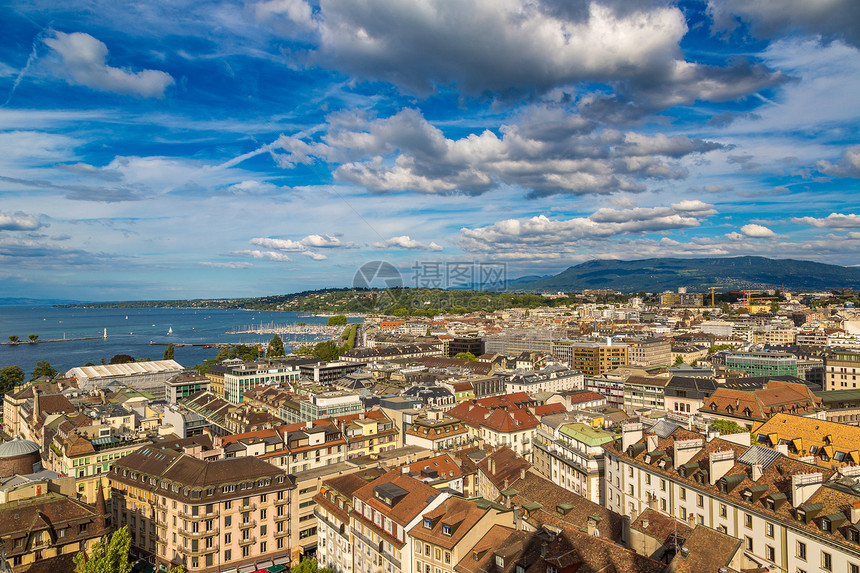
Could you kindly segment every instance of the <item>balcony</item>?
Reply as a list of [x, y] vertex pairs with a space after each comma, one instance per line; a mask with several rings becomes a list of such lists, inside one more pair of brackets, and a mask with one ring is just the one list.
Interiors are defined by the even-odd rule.
[[257, 523], [256, 520], [249, 520], [247, 521], [242, 521], [237, 524], [240, 529], [255, 528]]
[[246, 545], [255, 544], [256, 542], [256, 538], [255, 536], [251, 536], [249, 537], [244, 539], [240, 539], [239, 541], [239, 545], [242, 546]]
[[215, 535], [219, 534], [219, 529], [215, 528], [212, 530], [201, 530], [195, 531], [181, 527], [180, 527], [179, 531], [180, 535], [191, 538], [197, 538]]

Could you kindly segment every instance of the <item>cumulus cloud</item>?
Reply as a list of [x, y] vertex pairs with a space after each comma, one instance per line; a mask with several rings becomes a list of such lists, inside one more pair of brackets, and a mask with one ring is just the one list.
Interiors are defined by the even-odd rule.
[[291, 258], [285, 254], [272, 251], [250, 250], [241, 250], [229, 253], [234, 256], [244, 256], [259, 259], [269, 260], [279, 262], [290, 262]]
[[818, 170], [829, 175], [840, 177], [845, 177], [860, 178], [860, 145], [856, 145], [847, 149], [838, 163], [834, 164], [825, 160], [819, 161], [817, 165]]
[[618, 191], [642, 192], [646, 189], [644, 181], [681, 179], [687, 175], [686, 170], [677, 159], [722, 148], [722, 144], [683, 136], [650, 135], [599, 128], [585, 118], [560, 108], [530, 106], [511, 122], [500, 126], [499, 135], [489, 130], [455, 139], [448, 138], [414, 109], [405, 109], [390, 117], [370, 119], [356, 113], [340, 113], [331, 115], [320, 141], [310, 141], [300, 136], [283, 136], [270, 147], [278, 150], [279, 163], [287, 168], [319, 159], [337, 165], [333, 172], [337, 179], [359, 185], [375, 192], [411, 191], [430, 194], [479, 194], [501, 184], [525, 188], [533, 197], [557, 194], [607, 194]]
[[315, 248], [332, 249], [348, 249], [355, 248], [355, 244], [342, 241], [339, 236], [331, 235], [311, 234], [297, 241], [289, 239], [265, 238], [254, 238], [250, 240], [251, 244], [261, 246], [266, 248], [289, 252], [296, 252], [317, 261], [326, 260], [326, 256], [311, 249], [311, 247]]
[[47, 225], [31, 215], [22, 212], [6, 213], [0, 210], [0, 231], [33, 231], [41, 228]]
[[143, 97], [163, 97], [165, 89], [174, 83], [173, 77], [163, 71], [153, 70], [132, 71], [107, 65], [108, 52], [107, 45], [87, 33], [66, 33], [56, 31], [52, 37], [47, 38], [43, 41], [60, 56], [71, 83], [85, 86], [96, 90]]
[[776, 233], [767, 227], [756, 224], [748, 224], [741, 227], [741, 233], [747, 237], [758, 238], [771, 238], [776, 236]]
[[234, 261], [218, 262], [204, 262], [198, 262], [199, 265], [209, 267], [215, 268], [236, 269], [240, 269], [249, 268], [253, 267], [253, 264], [249, 262]]
[[723, 68], [688, 62], [681, 58], [680, 42], [688, 30], [683, 10], [660, 2], [623, 3], [612, 0], [565, 2], [550, 0], [465, 0], [458, 2], [439, 0], [405, 4], [397, 0], [369, 0], [362, 2], [320, 2], [317, 11], [311, 9], [311, 3], [301, 0], [265, 0], [254, 5], [258, 16], [293, 22], [292, 26], [274, 25], [289, 35], [308, 28], [315, 32], [316, 47], [310, 54], [310, 62], [338, 68], [354, 76], [385, 80], [419, 94], [428, 94], [440, 86], [454, 86], [467, 93], [483, 97], [488, 94], [504, 97], [545, 93], [586, 80], [611, 84], [620, 92], [647, 93], [647, 99], [690, 102], [699, 99], [724, 100], [754, 92], [780, 78], [762, 67], [735, 65]]
[[791, 219], [793, 223], [804, 224], [819, 227], [838, 229], [856, 228], [860, 228], [860, 215], [854, 214], [832, 213], [824, 218], [807, 217], [793, 218]]
[[512, 219], [500, 221], [490, 226], [475, 229], [461, 228], [461, 244], [465, 250], [486, 252], [501, 251], [525, 252], [530, 250], [536, 254], [544, 254], [549, 250], [562, 248], [569, 250], [571, 244], [583, 241], [603, 240], [624, 235], [633, 235], [696, 227], [700, 225], [701, 219], [718, 213], [712, 205], [699, 201], [686, 201], [667, 207], [639, 208], [622, 210], [601, 208], [590, 216], [563, 220], [554, 220], [542, 215], [526, 219]]
[[708, 0], [708, 11], [714, 21], [714, 28], [719, 31], [733, 31], [740, 21], [746, 22], [754, 34], [760, 37], [772, 37], [779, 34], [801, 31], [830, 38], [842, 38], [856, 46], [860, 46], [860, 28], [857, 24], [860, 19], [860, 5], [854, 0], [824, 0], [812, 2], [805, 0], [783, 0], [776, 2], [769, 0]]
[[389, 238], [383, 242], [374, 243], [374, 247], [381, 249], [393, 248], [397, 248], [409, 250], [436, 251], [443, 251], [442, 247], [434, 242], [430, 242], [429, 244], [424, 244], [406, 235]]

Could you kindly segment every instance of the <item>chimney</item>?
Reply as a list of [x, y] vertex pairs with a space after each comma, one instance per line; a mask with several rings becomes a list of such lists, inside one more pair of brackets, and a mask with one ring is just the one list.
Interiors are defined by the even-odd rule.
[[704, 440], [700, 438], [696, 439], [686, 440], [678, 440], [673, 443], [673, 466], [675, 470], [682, 465], [684, 465], [704, 447]]
[[589, 536], [599, 537], [599, 531], [597, 528], [597, 522], [593, 519], [588, 519], [587, 524], [587, 532]]
[[622, 424], [622, 450], [627, 451], [628, 447], [638, 442], [643, 437], [643, 427], [641, 423], [634, 423]]
[[856, 524], [860, 521], [860, 502], [855, 502], [850, 509], [850, 519], [851, 523]]
[[519, 530], [519, 513], [520, 509], [519, 506], [514, 505], [513, 510], [513, 526], [515, 530]]
[[648, 518], [646, 517], [644, 517], [641, 522], [642, 526], [643, 529], [647, 529], [650, 523]]
[[751, 469], [751, 478], [753, 482], [755, 482], [762, 477], [763, 473], [763, 469], [760, 463], [753, 463]]
[[541, 558], [546, 558], [546, 557], [548, 553], [548, 544], [545, 540], [541, 545], [541, 549], [540, 552]]
[[647, 437], [647, 446], [646, 451], [651, 452], [656, 450], [658, 446], [658, 436], [655, 434], [648, 434]]
[[39, 390], [33, 387], [33, 405], [32, 420], [34, 427], [37, 422], [39, 417], [40, 410], [39, 397]]
[[488, 467], [491, 475], [495, 475], [495, 461], [493, 457], [490, 457]]
[[797, 508], [805, 503], [811, 496], [819, 488], [823, 481], [823, 474], [819, 472], [813, 473], [799, 473], [791, 476], [791, 499], [793, 507]]
[[526, 475], [526, 471], [525, 467], [521, 467], [520, 470], [520, 479], [523, 480], [524, 480]]
[[709, 471], [710, 485], [713, 485], [729, 471], [733, 466], [735, 462], [735, 452], [731, 449], [726, 450], [716, 451], [709, 453]]

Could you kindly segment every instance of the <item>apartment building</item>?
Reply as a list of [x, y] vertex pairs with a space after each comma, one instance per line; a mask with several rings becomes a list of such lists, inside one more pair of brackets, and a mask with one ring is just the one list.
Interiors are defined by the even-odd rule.
[[636, 366], [648, 367], [655, 366], [668, 366], [672, 363], [671, 344], [666, 338], [648, 338], [643, 340], [627, 339], [623, 340], [628, 346], [628, 364]]
[[834, 350], [825, 356], [824, 361], [825, 390], [836, 390], [857, 388], [858, 378], [860, 374], [860, 352], [854, 352], [843, 350]]
[[437, 411], [428, 411], [422, 415], [404, 415], [405, 437], [405, 445], [414, 445], [434, 451], [447, 450], [455, 450], [469, 441], [468, 431], [462, 421]]
[[227, 366], [224, 372], [224, 399], [233, 404], [241, 404], [244, 399], [244, 392], [256, 386], [265, 385], [275, 385], [287, 382], [297, 381], [300, 377], [299, 365], [283, 362], [275, 362], [259, 361], [257, 362], [248, 362]]
[[576, 390], [584, 388], [584, 376], [581, 372], [555, 366], [549, 366], [540, 370], [521, 374], [515, 374], [506, 380], [505, 387], [507, 393], [524, 392], [528, 393], [547, 392], [559, 392], [567, 390]]
[[839, 472], [786, 457], [776, 450], [759, 446], [742, 446], [720, 438], [706, 442], [705, 436], [664, 423], [655, 433], [644, 433], [641, 424], [624, 425], [622, 440], [606, 445], [605, 504], [609, 509], [635, 518], [648, 508], [687, 522], [692, 526], [702, 525], [734, 537], [742, 542], [744, 551], [741, 567], [745, 569], [762, 568], [787, 572], [860, 572], [860, 496], [856, 468], [844, 468]]
[[463, 422], [470, 434], [475, 439], [493, 447], [502, 446], [508, 446], [519, 454], [525, 456], [531, 456], [531, 443], [540, 421], [526, 408], [514, 405], [494, 407], [481, 405], [479, 400], [477, 403], [465, 402], [448, 411], [450, 416]]
[[779, 413], [754, 429], [752, 437], [754, 443], [779, 450], [785, 455], [798, 460], [828, 468], [860, 465], [860, 427], [796, 415]]
[[284, 508], [290, 503], [295, 487], [293, 479], [282, 470], [255, 458], [204, 461], [172, 450], [144, 447], [114, 464], [109, 473], [114, 493], [113, 522], [116, 527], [128, 526], [131, 537], [131, 557], [147, 559], [161, 569], [183, 563], [189, 572], [207, 573], [250, 566], [258, 570], [263, 563], [289, 565], [297, 542], [286, 522], [290, 517]]
[[582, 372], [587, 376], [595, 376], [628, 364], [627, 345], [613, 342], [609, 339], [605, 342], [576, 342], [571, 345], [572, 360], [569, 365], [574, 369]]
[[797, 357], [791, 354], [781, 353], [747, 352], [730, 352], [725, 357], [725, 365], [728, 369], [747, 373], [751, 376], [797, 376]]
[[533, 454], [533, 467], [550, 481], [578, 495], [597, 503], [602, 503], [604, 457], [602, 445], [615, 439], [614, 435], [581, 423], [570, 423], [566, 414], [543, 416], [535, 438]]
[[311, 395], [298, 401], [299, 408], [297, 413], [289, 404], [282, 405], [280, 411], [280, 418], [289, 423], [302, 422], [329, 417], [336, 417], [363, 412], [365, 408], [358, 394], [354, 393], [338, 391], [330, 391]]
[[815, 396], [809, 387], [801, 383], [786, 382], [781, 380], [768, 380], [763, 388], [744, 390], [720, 387], [704, 403], [698, 413], [707, 419], [722, 419], [735, 422], [749, 429], [779, 413], [790, 413], [823, 420], [827, 417], [820, 405], [821, 399]]
[[665, 409], [665, 387], [669, 382], [669, 378], [630, 376], [623, 382], [624, 394], [624, 401], [623, 408], [628, 414], [638, 409], [647, 408], [661, 410]]
[[514, 527], [514, 512], [506, 508], [450, 496], [441, 505], [423, 514], [421, 521], [409, 530], [414, 558], [414, 573], [454, 573], [455, 567], [469, 552], [490, 528], [497, 525], [508, 527]]
[[168, 379], [165, 383], [165, 398], [169, 404], [176, 404], [179, 400], [187, 397], [200, 391], [207, 391], [211, 389], [212, 383], [210, 379], [193, 370], [188, 370], [175, 375]]
[[394, 469], [355, 491], [353, 495], [353, 509], [350, 515], [350, 527], [353, 540], [353, 566], [355, 571], [368, 572], [403, 573], [412, 572], [414, 563], [413, 546], [409, 533], [417, 524], [421, 523], [423, 514], [434, 510], [448, 498], [449, 494], [435, 489], [407, 475], [403, 475], [399, 469]]
[[350, 524], [350, 514], [353, 508], [353, 497], [356, 491], [386, 472], [378, 468], [371, 468], [366, 470], [330, 478], [325, 480], [314, 497], [318, 531], [317, 558], [319, 566], [331, 569], [336, 573], [351, 573], [353, 569], [353, 540]]

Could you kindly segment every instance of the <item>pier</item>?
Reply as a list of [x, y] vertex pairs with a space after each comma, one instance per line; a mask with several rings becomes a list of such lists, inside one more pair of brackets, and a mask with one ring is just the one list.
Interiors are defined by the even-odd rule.
[[97, 336], [93, 337], [80, 337], [56, 339], [48, 339], [31, 341], [29, 340], [20, 340], [16, 342], [0, 342], [0, 345], [11, 346], [34, 344], [61, 342], [81, 341], [86, 340], [103, 340], [107, 338], [106, 336]]

